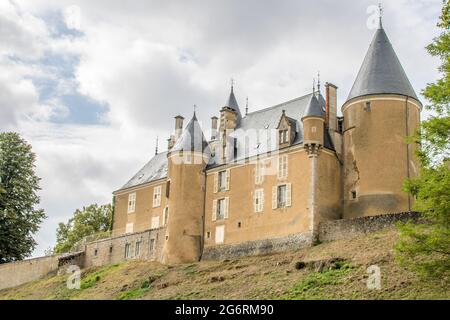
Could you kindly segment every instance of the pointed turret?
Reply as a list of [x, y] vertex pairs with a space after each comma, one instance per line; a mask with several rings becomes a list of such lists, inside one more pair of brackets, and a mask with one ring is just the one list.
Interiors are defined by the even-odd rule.
[[325, 113], [320, 104], [318, 100], [314, 94], [312, 94], [311, 98], [303, 116], [302, 119], [306, 117], [312, 116], [317, 117], [324, 117], [325, 115]]
[[341, 108], [344, 120], [342, 156], [343, 162], [343, 193], [344, 203], [343, 218], [351, 218], [382, 214], [388, 212], [404, 212], [411, 211], [413, 199], [402, 190], [404, 180], [415, 176], [418, 172], [419, 165], [415, 156], [416, 145], [407, 142], [407, 137], [411, 135], [419, 128], [421, 105], [385, 32], [380, 17], [380, 25], [375, 34], [347, 100]]
[[235, 86], [231, 85], [231, 89], [229, 97], [225, 106], [231, 109], [235, 112], [236, 112], [237, 118], [237, 122], [239, 122], [241, 118], [242, 120], [242, 115], [240, 111], [240, 109], [235, 96], [234, 93], [234, 87]]
[[417, 96], [385, 32], [380, 21], [380, 25], [376, 32], [359, 72], [348, 97], [348, 100], [367, 95], [378, 94], [397, 94], [410, 97], [418, 100]]
[[193, 116], [186, 127], [182, 133], [180, 137], [171, 150], [171, 152], [183, 151], [187, 152], [188, 151], [204, 152], [208, 148], [208, 144], [204, 136], [201, 128], [197, 119], [195, 112], [194, 112]]
[[305, 147], [309, 150], [311, 146], [317, 146], [321, 147], [324, 142], [324, 131], [325, 113], [320, 104], [317, 98], [314, 93], [313, 93], [303, 116], [301, 120], [303, 124], [303, 142]]
[[205, 190], [205, 169], [209, 159], [209, 148], [194, 111], [193, 116], [182, 133], [180, 137], [168, 154], [168, 178], [170, 182], [170, 188], [168, 204], [170, 215], [167, 224], [165, 244], [163, 251], [163, 262], [168, 264], [179, 263], [194, 262], [199, 260], [202, 252], [203, 236], [203, 223], [204, 219], [203, 215]]

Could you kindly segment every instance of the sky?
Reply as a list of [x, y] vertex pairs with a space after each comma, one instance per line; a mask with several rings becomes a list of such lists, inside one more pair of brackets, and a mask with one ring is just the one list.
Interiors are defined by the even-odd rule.
[[[0, 0], [0, 131], [17, 131], [31, 144], [37, 156], [36, 171], [41, 180], [40, 205], [48, 215], [36, 237], [38, 245], [32, 256], [38, 256], [55, 244], [57, 224], [68, 220], [76, 209], [93, 203], [104, 204], [111, 201], [113, 191], [120, 187], [154, 155], [157, 135], [161, 152], [167, 148], [166, 140], [174, 127], [174, 116], [180, 114], [189, 119], [196, 103], [197, 115], [208, 137], [211, 116], [218, 115], [229, 94], [231, 77], [235, 83], [235, 93], [242, 109], [248, 96], [250, 113], [309, 93], [319, 70], [321, 83], [330, 82], [338, 86], [338, 110], [345, 101], [373, 36], [376, 23], [376, 0], [309, 1], [297, 0], [158, 1], [80, 0]], [[439, 32], [436, 26], [442, 5], [442, 0], [383, 0], [383, 25], [410, 80], [417, 93], [437, 78], [439, 61], [427, 54], [425, 47]], [[425, 105], [426, 100], [419, 95]]]

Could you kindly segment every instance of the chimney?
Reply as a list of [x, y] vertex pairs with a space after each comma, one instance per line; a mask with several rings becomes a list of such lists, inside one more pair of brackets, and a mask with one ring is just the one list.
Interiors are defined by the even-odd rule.
[[182, 133], [183, 129], [183, 122], [184, 118], [180, 115], [177, 115], [175, 118], [175, 130], [174, 143], [178, 140]]
[[327, 82], [325, 86], [326, 90], [326, 116], [325, 123], [328, 128], [331, 132], [333, 132], [337, 130], [337, 86]]
[[216, 140], [217, 136], [218, 120], [219, 119], [215, 116], [211, 117], [211, 140]]

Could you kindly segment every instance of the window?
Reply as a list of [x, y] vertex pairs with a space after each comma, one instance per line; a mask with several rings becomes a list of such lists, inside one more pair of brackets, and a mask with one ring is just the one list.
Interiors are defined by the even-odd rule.
[[216, 193], [222, 191], [229, 190], [230, 182], [230, 170], [228, 169], [214, 174], [214, 193]]
[[151, 222], [151, 229], [155, 229], [159, 228], [160, 224], [160, 217], [158, 216], [154, 217], [152, 217]]
[[218, 199], [217, 212], [217, 219], [219, 220], [224, 219], [225, 213], [225, 199], [220, 199], [219, 201]]
[[212, 232], [208, 231], [206, 233], [206, 239], [210, 239], [211, 237], [211, 233]]
[[264, 201], [264, 190], [262, 189], [256, 189], [254, 193], [254, 211], [257, 212], [261, 212], [263, 211]]
[[166, 183], [166, 198], [169, 198], [170, 194], [170, 185], [171, 181], [169, 179]]
[[168, 224], [169, 212], [169, 208], [166, 206], [164, 210], [163, 219], [164, 226], [166, 226]]
[[289, 131], [288, 129], [284, 129], [279, 131], [279, 144], [289, 143]]
[[311, 131], [312, 133], [316, 133], [317, 131], [317, 127], [313, 126], [312, 128], [311, 126]]
[[239, 227], [237, 228], [241, 228], [241, 224], [242, 226], [241, 222], [238, 222], [237, 226]]
[[126, 243], [125, 246], [125, 259], [126, 259], [130, 258], [131, 254], [131, 245], [130, 243]]
[[272, 196], [272, 209], [282, 208], [291, 206], [291, 185], [292, 184], [288, 183], [286, 184], [278, 185], [273, 187]]
[[109, 248], [109, 253], [112, 254], [113, 250], [113, 246], [111, 245]]
[[354, 191], [351, 191], [351, 195], [352, 199], [356, 199], [357, 195], [356, 191], [352, 190]]
[[225, 226], [223, 225], [219, 225], [221, 226], [216, 226], [215, 237], [215, 242], [216, 244], [220, 244], [224, 242], [224, 232]]
[[157, 207], [160, 206], [161, 202], [161, 186], [155, 186], [153, 192], [153, 207]]
[[97, 256], [98, 254], [98, 249], [94, 249], [94, 256]]
[[153, 251], [155, 247], [155, 239], [150, 239], [150, 245], [149, 245], [150, 247], [150, 251]]
[[287, 178], [288, 174], [288, 157], [287, 155], [283, 155], [278, 157], [278, 177], [279, 179], [283, 179]]
[[258, 161], [255, 166], [255, 184], [259, 185], [259, 184], [263, 183], [264, 179], [265, 169], [264, 162], [262, 161]]
[[130, 193], [128, 199], [128, 213], [132, 213], [135, 212], [136, 198], [136, 193]]
[[140, 255], [141, 241], [139, 240], [140, 241], [136, 241], [135, 246], [135, 257], [139, 257]]
[[228, 217], [229, 199], [228, 197], [216, 200], [213, 201], [213, 209], [212, 216], [213, 214], [212, 220], [214, 221], [218, 220], [227, 219]]
[[370, 112], [371, 110], [371, 102], [369, 101], [365, 103], [365, 111], [366, 111]]
[[218, 184], [219, 182], [218, 189], [220, 191], [222, 191], [226, 189], [226, 171], [222, 171], [218, 173]]
[[133, 233], [134, 225], [134, 223], [128, 223], [127, 222], [126, 227], [125, 233]]

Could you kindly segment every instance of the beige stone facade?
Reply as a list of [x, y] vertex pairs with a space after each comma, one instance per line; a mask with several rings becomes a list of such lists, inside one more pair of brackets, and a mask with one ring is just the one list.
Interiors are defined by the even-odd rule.
[[[247, 252], [266, 252], [272, 247], [312, 245], [318, 238], [319, 225], [328, 221], [411, 211], [412, 199], [402, 191], [403, 180], [416, 176], [419, 169], [414, 154], [415, 146], [407, 143], [406, 137], [413, 134], [419, 125], [422, 106], [397, 59], [384, 30], [379, 28], [347, 100], [341, 107], [342, 117], [337, 114], [337, 86], [326, 83], [324, 99], [319, 90], [301, 97], [242, 116], [232, 87], [227, 104], [220, 108], [220, 117], [212, 117], [211, 140], [206, 140], [194, 115], [183, 131], [183, 117], [177, 115], [175, 122], [175, 133], [169, 136], [168, 152], [156, 156], [123, 187], [115, 193], [114, 236], [165, 226], [164, 236], [159, 238], [161, 251], [160, 261], [167, 263], [178, 263], [221, 256], [221, 252], [241, 255]], [[186, 158], [181, 163], [175, 160], [181, 157]]]

